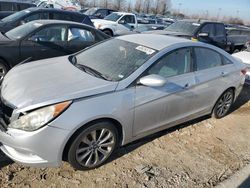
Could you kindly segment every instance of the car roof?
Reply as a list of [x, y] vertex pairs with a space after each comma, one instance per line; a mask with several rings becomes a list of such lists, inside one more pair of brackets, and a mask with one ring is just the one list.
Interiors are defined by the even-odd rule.
[[32, 12], [39, 11], [46, 12], [44, 11], [49, 12], [60, 12], [72, 14], [81, 15], [86, 16], [86, 15], [76, 11], [70, 11], [54, 8], [42, 8], [36, 7], [32, 7], [27, 9], [25, 9], [30, 11]]
[[191, 42], [190, 40], [177, 37], [168, 36], [155, 34], [134, 34], [130, 35], [126, 35], [118, 37], [117, 38], [128, 42], [137, 43], [137, 44], [151, 48], [152, 48], [159, 51], [169, 46], [180, 43], [184, 43]]
[[90, 26], [85, 24], [71, 21], [57, 20], [52, 20], [47, 19], [43, 20], [35, 20], [27, 23], [39, 23], [43, 25], [56, 24], [69, 24], [74, 25], [85, 26], [90, 28], [94, 28]]

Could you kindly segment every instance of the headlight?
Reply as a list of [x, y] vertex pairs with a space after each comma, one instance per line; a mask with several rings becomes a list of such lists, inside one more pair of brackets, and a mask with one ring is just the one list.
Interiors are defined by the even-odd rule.
[[19, 129], [27, 131], [33, 131], [38, 129], [45, 125], [50, 121], [62, 113], [71, 103], [71, 101], [67, 101], [67, 102], [60, 103], [53, 105], [41, 108], [37, 110], [31, 112], [27, 114], [22, 116], [18, 119], [14, 121], [9, 124], [9, 128]]

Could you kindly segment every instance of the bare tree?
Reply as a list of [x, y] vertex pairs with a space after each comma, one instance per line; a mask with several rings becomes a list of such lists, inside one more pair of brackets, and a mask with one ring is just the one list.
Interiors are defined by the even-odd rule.
[[142, 0], [137, 0], [135, 4], [135, 11], [139, 13], [141, 12], [142, 8]]
[[133, 9], [131, 0], [130, 0], [128, 4], [127, 9], [128, 12], [132, 12], [132, 8]]
[[110, 4], [108, 0], [103, 0], [100, 2], [100, 6], [105, 8], [109, 8], [110, 6]]
[[144, 5], [143, 9], [144, 13], [147, 13], [147, 15], [150, 11], [151, 5], [151, 1], [149, 0], [144, 0]]
[[83, 6], [83, 7], [87, 5], [88, 4], [87, 0], [79, 0], [81, 6]]
[[126, 0], [114, 0], [113, 5], [114, 9], [119, 10], [124, 10], [126, 5]]

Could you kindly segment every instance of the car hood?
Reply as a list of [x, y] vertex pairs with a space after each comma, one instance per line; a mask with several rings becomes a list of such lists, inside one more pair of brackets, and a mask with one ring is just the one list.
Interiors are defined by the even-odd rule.
[[176, 32], [164, 30], [154, 30], [152, 31], [147, 31], [143, 33], [152, 34], [157, 34], [164, 35], [179, 36], [186, 36], [187, 37], [192, 36], [186, 33]]
[[12, 40], [8, 38], [0, 32], [0, 44], [3, 44], [11, 42]]
[[68, 61], [68, 56], [61, 57], [37, 61], [21, 65], [11, 69], [4, 79], [1, 90], [2, 100], [20, 110], [25, 110], [26, 111], [43, 106], [69, 100], [97, 95], [109, 92], [113, 92], [116, 89], [118, 82], [112, 82], [100, 79], [90, 75], [77, 68]]
[[250, 52], [244, 51], [242, 52], [234, 53], [232, 56], [236, 57], [242, 60], [242, 62], [250, 66]]
[[100, 24], [111, 25], [109, 24], [113, 24], [117, 23], [112, 21], [101, 19], [92, 19], [91, 21], [93, 22], [95, 26], [96, 26]]

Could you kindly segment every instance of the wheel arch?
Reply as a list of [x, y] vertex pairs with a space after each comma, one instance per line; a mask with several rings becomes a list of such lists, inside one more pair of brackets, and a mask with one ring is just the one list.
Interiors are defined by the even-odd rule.
[[99, 118], [91, 121], [87, 123], [86, 123], [80, 127], [76, 130], [74, 132], [69, 138], [66, 143], [63, 149], [62, 155], [62, 159], [65, 161], [67, 160], [67, 156], [70, 146], [78, 134], [80, 134], [83, 130], [92, 125], [96, 123], [103, 122], [109, 122], [113, 124], [117, 130], [118, 132], [119, 141], [118, 139], [118, 145], [119, 147], [122, 143], [123, 137], [123, 131], [121, 123], [117, 120], [112, 118], [105, 117], [103, 118]]
[[111, 32], [112, 36], [114, 36], [114, 31], [110, 28], [105, 28], [101, 30], [103, 31], [101, 32], [104, 32], [106, 30], [110, 32]]
[[221, 94], [214, 103], [213, 106], [212, 111], [211, 109], [211, 114], [212, 114], [216, 105], [218, 101], [225, 92], [231, 89], [232, 91], [233, 89], [234, 98], [234, 102], [236, 98], [235, 91], [236, 91], [236, 87], [234, 86], [232, 86], [228, 88], [221, 93]]

